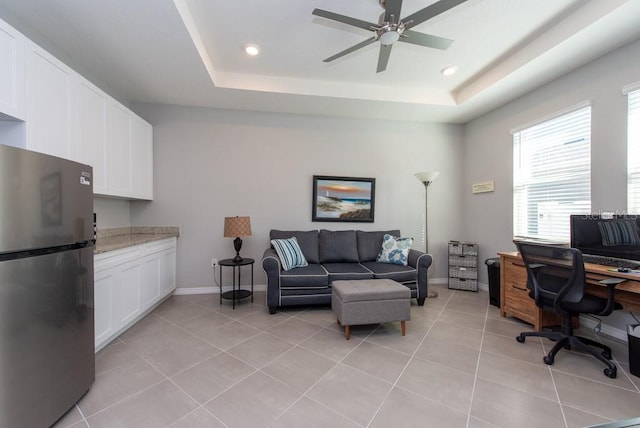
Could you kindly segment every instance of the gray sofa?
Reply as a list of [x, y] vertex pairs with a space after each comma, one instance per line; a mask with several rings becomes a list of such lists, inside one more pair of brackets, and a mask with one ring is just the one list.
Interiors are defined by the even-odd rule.
[[417, 299], [417, 303], [422, 306], [427, 295], [427, 271], [433, 261], [431, 255], [412, 249], [408, 252], [408, 266], [377, 262], [376, 259], [382, 247], [383, 238], [385, 234], [401, 237], [400, 230], [376, 231], [345, 230], [341, 231], [318, 230], [306, 231], [292, 231], [270, 230], [270, 239], [284, 239], [295, 237], [308, 263], [306, 267], [297, 267], [285, 272], [275, 250], [271, 247], [267, 248], [263, 254], [262, 265], [267, 277], [267, 303], [270, 313], [275, 314], [277, 307], [286, 306], [324, 304], [331, 304], [331, 283], [336, 280], [350, 280], [380, 278], [392, 279], [407, 286], [411, 291], [411, 297]]

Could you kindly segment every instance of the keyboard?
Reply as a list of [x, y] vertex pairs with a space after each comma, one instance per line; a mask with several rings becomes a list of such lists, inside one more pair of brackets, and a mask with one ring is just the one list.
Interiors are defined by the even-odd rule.
[[583, 261], [586, 263], [590, 263], [621, 268], [625, 268], [634, 270], [640, 268], [640, 261], [631, 260], [598, 255], [587, 254], [583, 254]]

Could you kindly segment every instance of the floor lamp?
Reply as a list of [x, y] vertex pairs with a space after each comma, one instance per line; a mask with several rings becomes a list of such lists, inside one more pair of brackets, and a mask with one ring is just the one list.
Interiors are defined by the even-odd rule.
[[[425, 252], [428, 253], [429, 251], [428, 238], [428, 188], [431, 183], [439, 176], [439, 172], [431, 171], [416, 173], [415, 176], [424, 184], [425, 188]], [[438, 296], [438, 293], [435, 291], [428, 291], [427, 296], [429, 298], [433, 298]]]

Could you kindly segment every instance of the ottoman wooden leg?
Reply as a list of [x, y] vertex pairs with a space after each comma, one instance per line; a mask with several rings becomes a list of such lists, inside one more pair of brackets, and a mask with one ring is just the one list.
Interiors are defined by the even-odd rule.
[[403, 319], [403, 321], [401, 321], [401, 326], [402, 336], [405, 336], [406, 332], [406, 323]]
[[345, 327], [345, 336], [346, 340], [349, 340], [350, 336], [350, 326], [348, 325], [343, 326]]

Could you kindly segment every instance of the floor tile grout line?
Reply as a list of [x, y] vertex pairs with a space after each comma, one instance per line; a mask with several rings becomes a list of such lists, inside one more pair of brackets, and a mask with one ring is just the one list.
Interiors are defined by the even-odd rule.
[[468, 411], [467, 412], [467, 420], [466, 427], [468, 428], [471, 420], [471, 411], [473, 407], [473, 401], [475, 396], [475, 392], [477, 383], [480, 364], [480, 360], [482, 357], [482, 350], [484, 343], [485, 333], [487, 325], [488, 319], [489, 309], [489, 305], [485, 309], [485, 317], [483, 326], [480, 346], [474, 374], [474, 379], [471, 394]]
[[[449, 297], [438, 313], [438, 314], [431, 325], [427, 330], [424, 335], [422, 339], [397, 377], [396, 378], [391, 387], [377, 408], [367, 424], [366, 427], [369, 427], [373, 422], [379, 413], [384, 404], [389, 397], [391, 393], [397, 385], [399, 380], [405, 372], [413, 360], [415, 355], [423, 344], [435, 324], [438, 320], [442, 313], [455, 294], [455, 290]], [[423, 304], [422, 309], [426, 308]]]
[[[318, 401], [314, 399], [306, 394], [312, 389], [320, 382], [333, 370], [339, 365], [343, 365], [373, 377], [380, 379], [378, 377], [357, 368], [352, 367], [341, 363], [352, 353], [369, 337], [379, 328], [379, 326], [374, 329], [352, 349], [339, 360], [334, 364], [334, 366], [325, 373], [315, 382], [289, 406], [275, 418], [276, 421], [282, 417], [285, 413], [304, 397], [312, 400], [316, 403]], [[334, 412], [344, 417], [360, 426], [363, 426], [355, 421], [354, 421], [349, 417], [338, 412], [334, 410]], [[319, 332], [315, 333], [318, 334]]]
[[[342, 365], [350, 369], [355, 369], [343, 363], [346, 358], [362, 346], [362, 342], [366, 341], [382, 347], [391, 351], [400, 352], [406, 355], [410, 354], [404, 351], [400, 351], [392, 347], [377, 343], [373, 341], [375, 337], [376, 332], [380, 332], [382, 327], [378, 326], [367, 332], [363, 338], [358, 338], [359, 341], [356, 346], [338, 360], [326, 357], [320, 353], [306, 347], [302, 344], [308, 339], [317, 335], [321, 332], [326, 332], [326, 334], [335, 334], [337, 338], [339, 335], [332, 323], [327, 323], [325, 326], [323, 322], [320, 323], [312, 322], [303, 318], [310, 311], [295, 312], [295, 314], [287, 315], [287, 319], [284, 319], [273, 325], [282, 323], [292, 319], [296, 319], [319, 328], [311, 335], [308, 336], [303, 340], [297, 343], [285, 341], [292, 345], [279, 355], [269, 359], [269, 361], [256, 368], [250, 363], [249, 366], [256, 369], [235, 383], [229, 386], [219, 394], [200, 405], [195, 399], [193, 404], [198, 404], [196, 408], [191, 410], [184, 415], [180, 415], [181, 412], [171, 416], [180, 418], [170, 423], [173, 424], [185, 417], [201, 408], [208, 414], [212, 415], [214, 418], [224, 425], [224, 422], [220, 421], [214, 412], [207, 409], [205, 405], [226, 392], [230, 389], [235, 387], [239, 383], [243, 381], [248, 377], [258, 372], [273, 379], [281, 384], [286, 384], [275, 377], [263, 371], [267, 365], [290, 352], [297, 347], [313, 353], [327, 359], [330, 364], [329, 368], [323, 376], [324, 377], [338, 366]], [[570, 416], [574, 413], [564, 413], [565, 408], [569, 411], [568, 409], [572, 409], [592, 415], [593, 418], [597, 417], [605, 419], [610, 419], [587, 410], [582, 410], [582, 406], [578, 400], [578, 407], [572, 405], [564, 404], [560, 401], [557, 379], [554, 378], [561, 375], [593, 382], [600, 384], [605, 387], [613, 387], [625, 393], [632, 393], [630, 397], [632, 401], [638, 392], [638, 387], [623, 366], [619, 367], [626, 375], [630, 382], [628, 386], [622, 387], [618, 384], [614, 384], [606, 383], [600, 380], [559, 370], [554, 367], [546, 366], [551, 372], [557, 402], [561, 407], [564, 425], [567, 426], [570, 421]], [[367, 425], [371, 425], [376, 419], [384, 405], [388, 400], [391, 392], [393, 388], [397, 388], [417, 396], [419, 396], [430, 402], [434, 402], [434, 400], [403, 388], [398, 385], [399, 380], [406, 371], [409, 364], [415, 359], [422, 358], [417, 355], [420, 348], [433, 332], [434, 323], [438, 321], [442, 322], [445, 318], [442, 316], [447, 310], [451, 308], [451, 303], [456, 299], [455, 294], [450, 296], [444, 306], [439, 308], [436, 306], [432, 308], [437, 310], [438, 315], [435, 320], [428, 319], [432, 323], [426, 332], [418, 334], [411, 339], [419, 343], [413, 351], [402, 372], [396, 378], [391, 390], [386, 395], [382, 402], [378, 407], [374, 415]], [[482, 331], [482, 339], [480, 343], [480, 350], [476, 366], [476, 374], [474, 378], [474, 383], [472, 393], [472, 401], [470, 405], [471, 410], [475, 396], [477, 383], [479, 379], [483, 379], [483, 377], [478, 376], [479, 364], [484, 349], [487, 345], [487, 334], [494, 334], [503, 337], [509, 337], [506, 335], [502, 335], [498, 333], [489, 332], [489, 319], [493, 320], [495, 319], [500, 320], [491, 309], [485, 309], [485, 322]], [[156, 315], [158, 320], [177, 327], [186, 332], [191, 336], [210, 345], [215, 349], [221, 350], [217, 354], [213, 355], [209, 358], [224, 352], [232, 357], [238, 359], [234, 355], [228, 354], [227, 350], [232, 348], [234, 345], [225, 349], [220, 348], [214, 344], [193, 333], [170, 319]], [[305, 391], [301, 396], [296, 399], [294, 403], [299, 403], [303, 397], [320, 406], [329, 410], [334, 414], [346, 418], [344, 422], [349, 421], [359, 426], [362, 426], [362, 421], [359, 423], [344, 415], [319, 402], [308, 395], [310, 389], [317, 385], [318, 380], [312, 386]], [[160, 371], [156, 366], [152, 364], [146, 359], [148, 355], [143, 356], [137, 351], [129, 350], [132, 356], [134, 355], [149, 364], [163, 376], [171, 382], [187, 396], [193, 398], [184, 390], [175, 384], [172, 379]], [[145, 388], [120, 400], [104, 409], [94, 413], [90, 417], [119, 404], [123, 401], [132, 397], [142, 394], [162, 382], [162, 380]], [[240, 318], [229, 318], [232, 320], [215, 328], [224, 326], [236, 321], [251, 328], [255, 328], [241, 319], [251, 315], [248, 311]], [[90, 427], [90, 424], [87, 418], [78, 406], [78, 410], [83, 424]], [[279, 337], [269, 333], [269, 330], [256, 329], [255, 333], [248, 337], [254, 337], [263, 332], [270, 334], [275, 337]], [[130, 344], [124, 341], [119, 337], [109, 344], [128, 345]], [[290, 410], [292, 406], [290, 406], [278, 415], [276, 420], [280, 419]], [[467, 414], [467, 426], [472, 422], [470, 410]], [[121, 364], [119, 359], [115, 360], [111, 359], [104, 362]], [[112, 354], [120, 359], [120, 350]], [[371, 376], [371, 374], [359, 369], [355, 368], [359, 372]], [[311, 317], [311, 319], [318, 321], [322, 318]], [[541, 343], [543, 351], [546, 349], [546, 345]], [[614, 361], [618, 364], [622, 364], [617, 360], [614, 356]], [[374, 377], [388, 383], [374, 374]], [[451, 409], [457, 413], [460, 413], [460, 410]], [[589, 372], [580, 371], [588, 376]], [[75, 424], [80, 423], [80, 420], [76, 419]], [[212, 311], [221, 315], [227, 316], [222, 313]], [[478, 418], [473, 418], [474, 422], [476, 420], [482, 420]], [[513, 358], [513, 355], [507, 355], [508, 357]], [[493, 330], [493, 323], [490, 328]], [[194, 365], [200, 364], [197, 361]], [[295, 395], [290, 398], [295, 399]], [[404, 349], [409, 349], [410, 348], [404, 347]], [[503, 331], [501, 327], [499, 331]], [[258, 317], [255, 321], [258, 322]], [[245, 338], [240, 343], [244, 342]], [[206, 361], [206, 358], [201, 361]], [[551, 402], [555, 401], [552, 398]], [[426, 322], [427, 320], [420, 320]], [[444, 407], [447, 407], [445, 403]]]
[[221, 424], [225, 427], [228, 428], [230, 427], [221, 420], [214, 414], [207, 409], [204, 405], [197, 405], [199, 406], [189, 412], [170, 424], [167, 428], [171, 428], [173, 426], [177, 423], [183, 420], [192, 414], [201, 409], [206, 412], [214, 418]]

